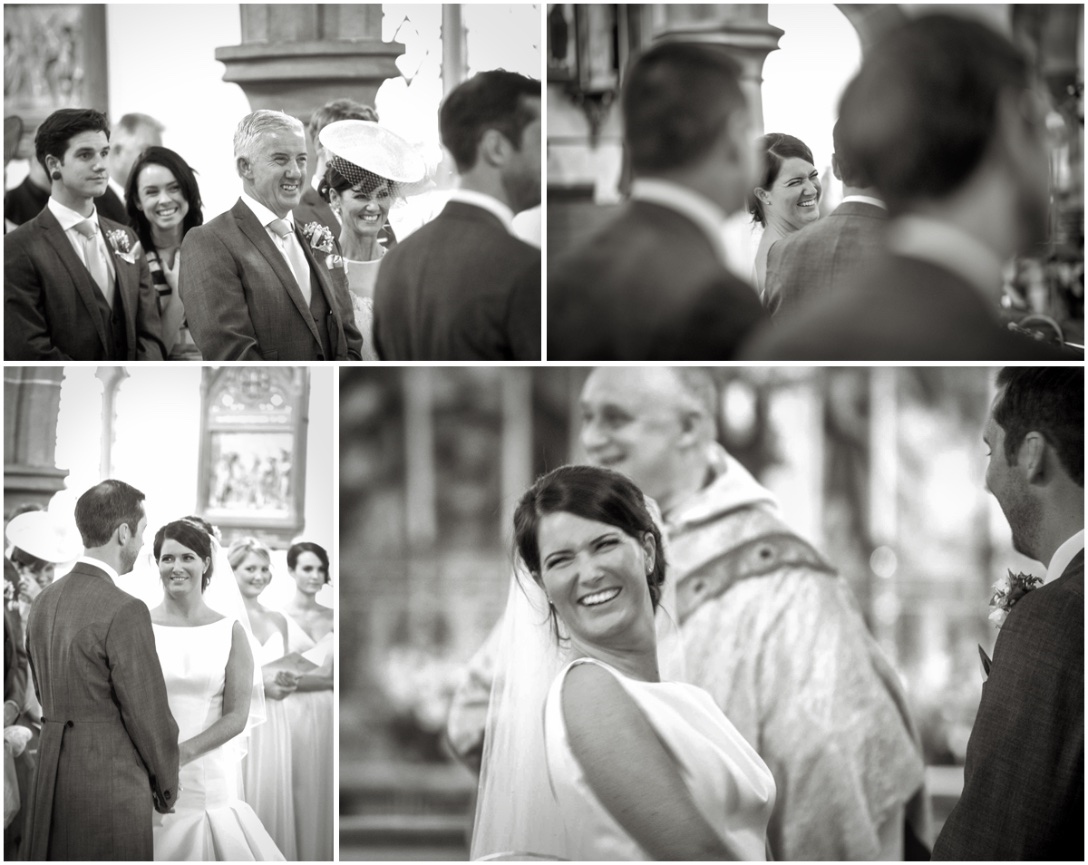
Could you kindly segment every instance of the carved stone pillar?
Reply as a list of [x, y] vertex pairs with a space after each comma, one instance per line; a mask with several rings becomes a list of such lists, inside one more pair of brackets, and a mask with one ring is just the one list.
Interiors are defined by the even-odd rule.
[[253, 110], [278, 108], [307, 122], [314, 109], [335, 98], [349, 98], [372, 105], [378, 88], [386, 79], [399, 75], [394, 60], [405, 51], [403, 45], [381, 41], [382, 4], [241, 4], [242, 45], [217, 48], [215, 57], [226, 65], [224, 81], [236, 83], [244, 90]]
[[650, 36], [655, 40], [696, 41], [722, 45], [742, 67], [741, 85], [749, 104], [752, 115], [754, 133], [763, 133], [763, 120], [761, 91], [763, 63], [770, 52], [777, 49], [782, 30], [768, 23], [766, 4], [655, 4], [646, 7], [650, 13]]
[[57, 425], [63, 369], [59, 367], [9, 367], [5, 369], [4, 440], [4, 510], [9, 512], [19, 505], [31, 503], [45, 507], [53, 495], [63, 488], [68, 472], [55, 467], [55, 454]]

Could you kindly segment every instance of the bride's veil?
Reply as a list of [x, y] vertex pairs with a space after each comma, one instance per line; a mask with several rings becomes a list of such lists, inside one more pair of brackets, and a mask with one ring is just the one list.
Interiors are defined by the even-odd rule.
[[[547, 766], [544, 730], [544, 704], [549, 688], [568, 659], [567, 642], [554, 637], [545, 594], [519, 562], [511, 579], [496, 652], [496, 664], [485, 729], [482, 764], [471, 849], [471, 859], [575, 858], [577, 839], [569, 839], [553, 792]], [[676, 615], [676, 592], [671, 580], [666, 580], [655, 617], [660, 675], [663, 680], [684, 680], [683, 651]], [[656, 521], [661, 522], [656, 508], [647, 500]]]

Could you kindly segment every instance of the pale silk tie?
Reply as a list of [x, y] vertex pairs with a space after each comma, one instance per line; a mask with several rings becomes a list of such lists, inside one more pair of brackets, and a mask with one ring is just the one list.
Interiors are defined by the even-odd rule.
[[108, 266], [103, 256], [100, 245], [97, 241], [97, 226], [90, 218], [76, 224], [73, 228], [84, 238], [84, 259], [87, 269], [102, 293], [110, 309], [113, 310], [115, 287], [110, 276]]
[[291, 225], [284, 219], [276, 219], [269, 224], [269, 228], [278, 236], [290, 267], [307, 304], [311, 302], [310, 266], [296, 238], [294, 244], [289, 237], [294, 234]]

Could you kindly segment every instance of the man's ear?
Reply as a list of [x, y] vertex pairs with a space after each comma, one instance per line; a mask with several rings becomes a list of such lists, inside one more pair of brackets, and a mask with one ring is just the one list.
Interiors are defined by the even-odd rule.
[[127, 544], [132, 535], [130, 528], [127, 523], [121, 523], [117, 529], [114, 536], [117, 541], [123, 546]]
[[491, 128], [484, 132], [478, 145], [477, 154], [478, 160], [491, 167], [500, 168], [505, 165], [512, 146], [508, 139], [497, 129]]
[[236, 158], [236, 166], [239, 176], [250, 181], [252, 178], [252, 170], [249, 160], [245, 157], [240, 156]]
[[680, 413], [681, 434], [679, 443], [684, 446], [694, 444], [701, 440], [704, 425], [707, 421], [706, 417], [700, 412], [693, 410], [685, 410]]
[[1038, 485], [1047, 481], [1051, 472], [1050, 462], [1055, 458], [1047, 441], [1041, 433], [1034, 431], [1029, 431], [1025, 436], [1017, 452], [1017, 468], [1022, 472], [1027, 483], [1031, 485]]

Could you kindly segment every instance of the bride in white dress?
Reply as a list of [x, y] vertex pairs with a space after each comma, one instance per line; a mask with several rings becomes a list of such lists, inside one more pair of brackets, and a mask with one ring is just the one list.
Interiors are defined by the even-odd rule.
[[378, 238], [388, 219], [390, 209], [397, 201], [426, 190], [432, 185], [426, 176], [426, 163], [408, 141], [376, 123], [359, 120], [341, 120], [325, 126], [318, 135], [328, 155], [328, 163], [319, 191], [342, 222], [338, 240], [342, 254], [357, 327], [363, 337], [362, 360], [378, 360], [373, 338], [373, 298], [379, 267], [386, 250]]
[[775, 785], [769, 769], [702, 689], [660, 679], [663, 659], [655, 619], [666, 584], [661, 536], [638, 488], [621, 474], [588, 466], [567, 466], [542, 477], [522, 499], [514, 518], [518, 554], [531, 579], [512, 589], [506, 619], [506, 668], [498, 673], [490, 706], [472, 852], [473, 858], [558, 858], [572, 860], [765, 860], [766, 828], [775, 802]]
[[[204, 527], [188, 519], [169, 523], [155, 534], [153, 550], [164, 592], [162, 603], [150, 610], [157, 651], [163, 670], [170, 708], [179, 728], [180, 771], [178, 800], [172, 814], [156, 814], [153, 832], [155, 860], [248, 861], [280, 860], [284, 858], [252, 809], [242, 799], [241, 763], [254, 685], [253, 659], [245, 626], [238, 620], [222, 615], [205, 602], [204, 593], [213, 577], [213, 543]], [[234, 583], [230, 573], [218, 577]]]

